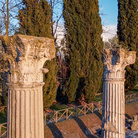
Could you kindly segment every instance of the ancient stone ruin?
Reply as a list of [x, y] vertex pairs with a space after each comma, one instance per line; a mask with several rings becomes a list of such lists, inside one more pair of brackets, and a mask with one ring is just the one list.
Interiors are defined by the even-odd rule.
[[132, 51], [126, 51], [123, 49], [118, 49], [112, 50], [106, 49], [102, 51], [104, 52], [103, 53], [104, 70], [104, 74], [103, 81], [104, 81], [103, 88], [103, 106], [102, 125], [102, 138], [125, 138], [125, 102], [124, 91], [125, 73], [125, 68], [127, 65], [134, 64], [136, 59], [136, 52]]
[[49, 60], [55, 57], [55, 49], [54, 42], [53, 40], [48, 38], [38, 37], [20, 35], [16, 35], [11, 37], [4, 36], [0, 37], [1, 43], [5, 52], [1, 55], [5, 61], [8, 60], [10, 68], [9, 67], [8, 82], [7, 84], [9, 89], [8, 92], [8, 109], [7, 126], [8, 128], [7, 133], [7, 137], [10, 138], [44, 138], [44, 132], [43, 109], [43, 97], [42, 88], [44, 84], [43, 81], [43, 73], [47, 73], [48, 71], [47, 69], [43, 68], [43, 66], [46, 60]]
[[136, 131], [138, 128], [138, 114], [136, 115], [135, 116], [134, 114], [133, 119], [131, 123], [131, 130]]

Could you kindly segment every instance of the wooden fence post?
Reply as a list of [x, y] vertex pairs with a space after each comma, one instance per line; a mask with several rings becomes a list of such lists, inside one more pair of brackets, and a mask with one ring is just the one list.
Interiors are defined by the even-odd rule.
[[58, 119], [58, 111], [56, 111], [56, 118], [55, 122], [57, 123]]
[[84, 115], [86, 115], [86, 107], [88, 106], [84, 105]]
[[66, 109], [66, 121], [68, 118], [68, 109]]
[[93, 103], [91, 104], [92, 108], [92, 114], [94, 110], [94, 104]]

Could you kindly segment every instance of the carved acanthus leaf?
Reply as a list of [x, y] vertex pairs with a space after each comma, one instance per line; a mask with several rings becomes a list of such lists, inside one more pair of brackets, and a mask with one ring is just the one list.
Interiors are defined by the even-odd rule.
[[44, 64], [46, 60], [50, 60], [55, 57], [55, 51], [54, 40], [52, 39], [41, 37], [28, 36], [20, 35], [14, 35], [16, 36], [8, 37], [6, 36], [0, 37], [0, 39], [2, 42], [2, 46], [5, 47], [5, 53], [2, 55], [4, 59], [9, 61], [10, 65], [10, 71], [9, 78], [9, 82], [14, 83], [24, 83], [39, 82], [43, 82], [43, 74], [42, 72], [46, 73], [49, 71], [46, 69], [42, 69]]
[[103, 51], [104, 71], [105, 69], [104, 74], [104, 78], [108, 79], [111, 78], [109, 79], [114, 78], [120, 78], [118, 79], [124, 78], [125, 72], [125, 68], [127, 65], [134, 64], [134, 63], [136, 59], [136, 52], [132, 51], [126, 51], [123, 49], [117, 49], [113, 50], [105, 49]]

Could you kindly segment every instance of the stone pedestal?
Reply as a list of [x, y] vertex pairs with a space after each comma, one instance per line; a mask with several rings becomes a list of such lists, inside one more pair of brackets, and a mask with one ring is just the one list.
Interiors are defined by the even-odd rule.
[[55, 51], [54, 42], [52, 39], [37, 37], [18, 35], [17, 36], [7, 37], [2, 37], [0, 38], [5, 49], [5, 54], [3, 55], [4, 59], [9, 61], [10, 68], [9, 73], [8, 80], [8, 84], [7, 84], [9, 88], [8, 95], [8, 109], [7, 126], [8, 128], [7, 133], [7, 137], [10, 138], [44, 138], [44, 131], [43, 108], [43, 95], [42, 88], [44, 84], [43, 81], [43, 73], [47, 73], [48, 71], [49, 70], [43, 68], [45, 61], [54, 58], [55, 54]]
[[104, 65], [104, 73], [103, 82], [104, 80], [103, 87], [103, 105], [102, 124], [102, 138], [125, 138], [125, 100], [124, 92], [125, 72], [125, 67], [130, 64], [134, 64], [136, 57], [136, 52], [132, 51], [128, 52], [122, 49], [110, 50], [107, 49], [103, 51]]

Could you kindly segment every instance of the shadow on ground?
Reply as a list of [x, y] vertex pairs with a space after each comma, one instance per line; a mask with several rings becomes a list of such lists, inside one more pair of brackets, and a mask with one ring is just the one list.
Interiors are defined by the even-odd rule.
[[74, 118], [74, 119], [82, 131], [86, 136], [86, 137], [91, 138], [97, 138], [95, 136], [91, 134], [90, 130], [88, 129], [80, 118]]
[[55, 138], [63, 138], [63, 136], [61, 132], [54, 123], [46, 125], [48, 126], [52, 133]]
[[127, 114], [125, 114], [125, 117], [127, 117], [127, 119], [131, 119], [131, 117]]
[[98, 119], [102, 120], [102, 115], [99, 111], [95, 111], [94, 114], [95, 114], [100, 118]]

